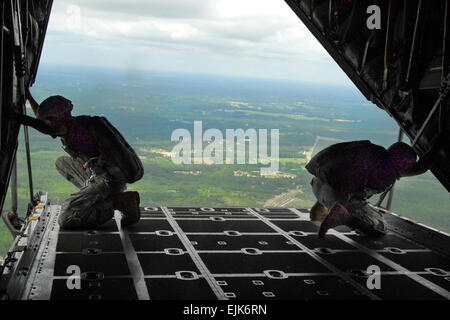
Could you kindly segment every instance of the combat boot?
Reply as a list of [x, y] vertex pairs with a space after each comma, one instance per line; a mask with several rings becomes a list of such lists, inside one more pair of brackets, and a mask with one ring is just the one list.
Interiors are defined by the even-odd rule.
[[327, 208], [323, 205], [317, 201], [311, 209], [310, 212], [310, 220], [313, 221], [323, 221], [328, 214], [329, 212]]
[[121, 211], [123, 217], [121, 220], [121, 225], [126, 226], [137, 223], [140, 219], [140, 197], [138, 192], [134, 191], [127, 191], [129, 192], [124, 192], [117, 195], [114, 200], [114, 209]]
[[387, 231], [387, 225], [382, 214], [371, 207], [367, 204], [358, 210], [350, 210], [338, 203], [331, 209], [329, 214], [321, 224], [319, 232], [319, 238], [323, 239], [327, 231], [332, 228], [342, 225], [344, 225], [361, 232], [370, 237], [380, 237], [386, 235]]

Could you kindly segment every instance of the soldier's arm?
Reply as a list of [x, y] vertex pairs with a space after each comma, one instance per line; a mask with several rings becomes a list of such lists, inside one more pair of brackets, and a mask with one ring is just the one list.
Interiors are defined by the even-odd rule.
[[37, 116], [37, 111], [39, 107], [39, 105], [32, 95], [28, 87], [26, 89], [26, 96], [28, 100], [29, 101], [34, 114]]
[[404, 177], [414, 176], [423, 174], [429, 170], [433, 164], [434, 159], [435, 155], [436, 152], [440, 143], [436, 142], [430, 150], [423, 155], [410, 171], [405, 174], [401, 175]]
[[65, 133], [65, 128], [54, 128], [45, 122], [46, 121], [41, 120], [25, 115], [14, 112], [7, 115], [7, 116], [10, 120], [14, 120], [19, 122], [23, 125], [31, 127], [42, 133], [47, 135], [51, 135], [54, 138]]
[[430, 159], [422, 157], [409, 172], [401, 176], [406, 177], [415, 176], [423, 174], [429, 170], [431, 166], [431, 161], [429, 161]]

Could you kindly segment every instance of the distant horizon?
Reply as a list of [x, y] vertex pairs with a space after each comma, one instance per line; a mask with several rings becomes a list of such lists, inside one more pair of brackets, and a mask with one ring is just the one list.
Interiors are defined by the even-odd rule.
[[237, 75], [229, 74], [200, 72], [184, 71], [177, 71], [171, 70], [138, 68], [120, 65], [114, 66], [79, 64], [68, 64], [52, 62], [40, 62], [37, 74], [37, 78], [38, 80], [40, 70], [44, 67], [80, 68], [106, 70], [125, 71], [129, 71], [148, 74], [149, 73], [175, 75], [213, 77], [231, 79], [245, 79], [265, 81], [282, 82], [293, 84], [301, 84], [306, 85], [342, 88], [349, 89], [353, 89], [362, 95], [362, 94], [356, 86], [350, 79], [348, 83], [332, 83], [309, 81], [299, 79], [283, 78], [276, 77], [244, 75], [236, 74]]

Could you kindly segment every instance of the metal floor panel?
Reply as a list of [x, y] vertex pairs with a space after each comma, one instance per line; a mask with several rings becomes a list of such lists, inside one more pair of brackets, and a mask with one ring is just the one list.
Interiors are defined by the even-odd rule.
[[119, 234], [98, 234], [86, 235], [82, 233], [75, 233], [63, 234], [61, 233], [57, 244], [56, 251], [59, 252], [82, 252], [87, 250], [90, 248], [101, 248], [102, 252], [119, 252], [123, 251], [122, 245]]
[[131, 241], [134, 248], [137, 252], [148, 251], [159, 251], [161, 252], [168, 248], [178, 248], [186, 250], [174, 232], [170, 235], [163, 235], [152, 233], [154, 234], [130, 234]]
[[270, 279], [266, 277], [218, 278], [227, 294], [246, 300], [260, 299], [305, 300], [351, 299], [354, 300], [363, 300], [367, 298], [356, 290], [350, 285], [341, 280], [339, 277], [333, 275], [325, 276], [311, 275], [313, 276], [292, 276], [286, 279]]
[[53, 279], [51, 298], [53, 300], [121, 300], [137, 300], [137, 294], [133, 282], [131, 278], [107, 278], [100, 281], [91, 281], [86, 283], [86, 285], [82, 286], [80, 290], [67, 290], [66, 279]]
[[[110, 222], [98, 230], [79, 232], [60, 232], [56, 222], [60, 210], [52, 210], [48, 224], [52, 226], [45, 231], [46, 246], [36, 258], [35, 264], [40, 264], [40, 268], [34, 268], [22, 297], [26, 299], [201, 299], [450, 299], [450, 258], [392, 232], [384, 238], [372, 240], [345, 228], [331, 231], [323, 241], [317, 238], [318, 224], [308, 220], [308, 209], [268, 208], [142, 207], [142, 222], [127, 228], [120, 228], [120, 213]], [[368, 278], [367, 267], [375, 265], [381, 269], [381, 290], [370, 290], [366, 284]], [[67, 284], [71, 276], [68, 268], [75, 265], [80, 269], [81, 288], [69, 290]]]
[[216, 299], [216, 296], [208, 284], [208, 282], [200, 278], [193, 280], [182, 280], [175, 278], [147, 278], [145, 281], [149, 291], [150, 299], [155, 300], [210, 300]]
[[319, 239], [316, 233], [303, 236], [297, 236], [293, 235], [293, 239], [294, 238], [310, 249], [317, 250], [322, 249], [320, 248], [325, 248], [333, 250], [355, 250], [354, 247], [333, 235], [330, 234], [325, 237], [325, 239]]
[[223, 234], [216, 235], [214, 234], [208, 235], [204, 234], [200, 235], [193, 234], [189, 234], [188, 238], [194, 246], [196, 250], [213, 250], [218, 251], [235, 250], [239, 251], [243, 248], [255, 248], [261, 250], [299, 250], [291, 244], [282, 236], [276, 234], [254, 235], [248, 234], [234, 237]]

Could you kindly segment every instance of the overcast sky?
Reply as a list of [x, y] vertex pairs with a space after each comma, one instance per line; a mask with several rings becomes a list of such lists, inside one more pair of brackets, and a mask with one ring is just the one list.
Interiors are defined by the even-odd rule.
[[346, 76], [283, 0], [82, 0], [72, 1], [58, 0], [54, 2], [42, 59], [42, 62], [74, 65], [114, 66], [124, 68], [174, 71], [288, 79], [305, 81], [344, 84], [350, 83]]

